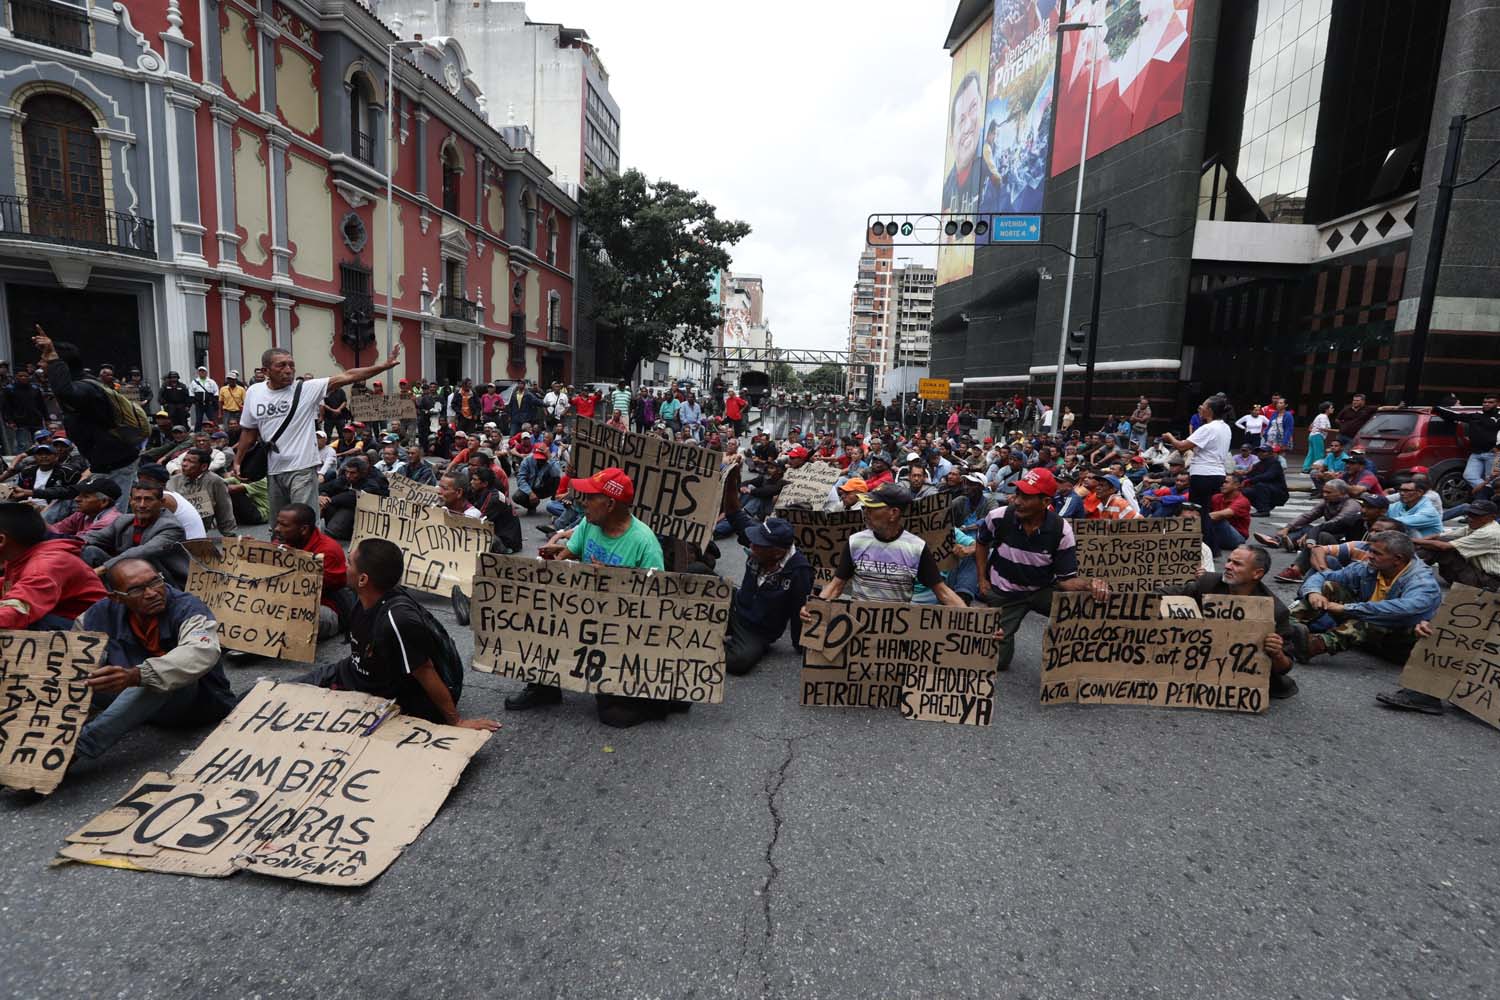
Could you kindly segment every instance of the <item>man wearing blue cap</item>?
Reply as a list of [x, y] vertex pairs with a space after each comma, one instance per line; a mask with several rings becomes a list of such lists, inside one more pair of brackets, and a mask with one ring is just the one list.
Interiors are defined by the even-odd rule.
[[725, 646], [727, 673], [740, 676], [752, 671], [790, 624], [793, 646], [800, 645], [800, 612], [812, 590], [813, 571], [808, 559], [796, 548], [793, 527], [782, 518], [770, 517], [762, 524], [749, 524], [743, 530], [750, 544], [744, 579], [734, 595]]

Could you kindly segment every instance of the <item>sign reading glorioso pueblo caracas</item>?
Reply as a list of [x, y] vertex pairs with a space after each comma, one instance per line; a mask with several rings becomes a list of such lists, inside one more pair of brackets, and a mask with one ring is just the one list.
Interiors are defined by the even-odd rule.
[[218, 620], [219, 641], [224, 648], [294, 661], [311, 662], [315, 659], [318, 609], [322, 594], [323, 568], [321, 556], [244, 537], [221, 539], [222, 553], [212, 544], [194, 546], [187, 591], [202, 600]]
[[801, 676], [801, 705], [820, 707], [897, 708], [903, 718], [988, 726], [992, 720], [999, 641], [995, 636], [1002, 613], [998, 610], [876, 602], [827, 601], [815, 598], [806, 603], [813, 621], [802, 629], [804, 664]]
[[52, 631], [0, 630], [0, 786], [50, 795], [60, 783], [72, 759], [78, 738], [87, 718], [92, 693], [83, 680], [104, 661], [108, 638], [101, 633]]
[[611, 467], [622, 468], [630, 477], [635, 490], [630, 510], [656, 533], [706, 549], [721, 509], [723, 478], [721, 471], [723, 455], [712, 449], [666, 441], [658, 437], [615, 429], [593, 419], [575, 419], [571, 457], [578, 477], [585, 478]]
[[1446, 700], [1500, 729], [1500, 594], [1454, 583], [1431, 621], [1432, 636], [1419, 639], [1408, 658], [1400, 678], [1400, 686]]
[[207, 877], [224, 877], [244, 869], [276, 877], [330, 885], [355, 886], [370, 882], [384, 871], [430, 822], [489, 732], [442, 726], [390, 712], [390, 703], [369, 695], [263, 680], [173, 773], [148, 772], [122, 799], [69, 836], [57, 860]]
[[404, 584], [411, 589], [446, 597], [456, 585], [465, 593], [469, 593], [478, 555], [489, 550], [494, 532], [489, 522], [457, 514], [427, 502], [425, 494], [414, 493], [411, 497], [384, 497], [363, 493], [358, 496], [351, 551], [365, 538], [384, 538], [398, 545], [405, 554]]
[[1272, 599], [1261, 597], [1205, 596], [1201, 611], [1193, 600], [1144, 594], [1115, 594], [1101, 603], [1085, 592], [1055, 592], [1050, 619], [1044, 634], [1040, 703], [1130, 704], [1257, 713], [1266, 711], [1269, 695], [1270, 661], [1261, 644], [1274, 630]]
[[732, 594], [732, 585], [717, 575], [674, 573], [487, 554], [480, 557], [474, 592], [471, 625], [475, 638], [474, 668], [514, 679], [575, 691], [694, 702], [721, 703], [724, 697], [725, 662], [724, 639]]
[[1192, 581], [1202, 570], [1202, 540], [1200, 523], [1195, 515], [1165, 518], [1146, 518], [1118, 521], [1073, 519], [1071, 523], [1076, 539], [1079, 575], [1104, 579], [1114, 592], [1149, 592], [1165, 585]]
[[[849, 537], [865, 528], [863, 513], [858, 509], [830, 512], [795, 508], [777, 511], [793, 528], [797, 546], [813, 567], [816, 581], [824, 582], [832, 579], [843, 548]], [[938, 494], [914, 502], [906, 511], [903, 520], [903, 529], [923, 538], [941, 570], [951, 570], [957, 563], [950, 511], [951, 497]]]

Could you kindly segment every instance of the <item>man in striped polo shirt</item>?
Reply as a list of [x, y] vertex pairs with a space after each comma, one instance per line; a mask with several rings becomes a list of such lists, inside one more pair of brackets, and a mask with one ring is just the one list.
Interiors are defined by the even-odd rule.
[[1054, 590], [1090, 591], [1096, 600], [1106, 600], [1110, 592], [1105, 580], [1078, 577], [1075, 538], [1069, 522], [1051, 510], [1048, 503], [1058, 488], [1051, 470], [1041, 467], [1030, 469], [1019, 481], [1008, 505], [989, 512], [976, 533], [975, 553], [980, 601], [1002, 610], [1001, 627], [1003, 632], [997, 669], [1008, 670], [1014, 654], [1016, 631], [1030, 610], [1049, 618]]

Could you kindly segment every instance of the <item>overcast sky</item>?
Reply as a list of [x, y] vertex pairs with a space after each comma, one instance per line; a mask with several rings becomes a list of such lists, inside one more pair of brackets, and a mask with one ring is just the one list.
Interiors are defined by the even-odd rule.
[[[588, 31], [610, 75], [610, 91], [621, 107], [622, 164], [701, 192], [726, 217], [747, 221], [755, 231], [732, 250], [735, 270], [763, 275], [774, 343], [781, 348], [846, 348], [849, 300], [869, 213], [937, 210], [940, 200], [949, 60], [942, 46], [955, 6], [950, 0], [746, 0], [705, 3], [693, 0], [528, 0], [527, 13], [535, 21], [556, 21]], [[931, 250], [897, 251], [931, 264]]]

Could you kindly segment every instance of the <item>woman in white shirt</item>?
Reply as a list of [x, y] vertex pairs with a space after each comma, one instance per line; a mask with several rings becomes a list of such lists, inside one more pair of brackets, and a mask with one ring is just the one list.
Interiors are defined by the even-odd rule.
[[1235, 425], [1245, 432], [1245, 443], [1253, 449], [1258, 448], [1261, 442], [1261, 437], [1268, 422], [1267, 418], [1263, 415], [1261, 407], [1257, 404], [1251, 410], [1236, 421]]
[[1204, 400], [1197, 411], [1202, 424], [1184, 442], [1169, 434], [1164, 434], [1164, 441], [1179, 452], [1190, 455], [1187, 469], [1190, 479], [1189, 501], [1199, 508], [1201, 520], [1206, 527], [1206, 517], [1212, 497], [1218, 492], [1229, 468], [1232, 433], [1227, 422], [1232, 413], [1228, 399], [1222, 395], [1216, 395]]
[[1308, 442], [1308, 451], [1303, 464], [1303, 473], [1308, 472], [1314, 462], [1322, 460], [1325, 454], [1326, 437], [1334, 432], [1330, 416], [1334, 409], [1333, 402], [1325, 401], [1319, 405], [1319, 413], [1314, 417], [1310, 426]]

